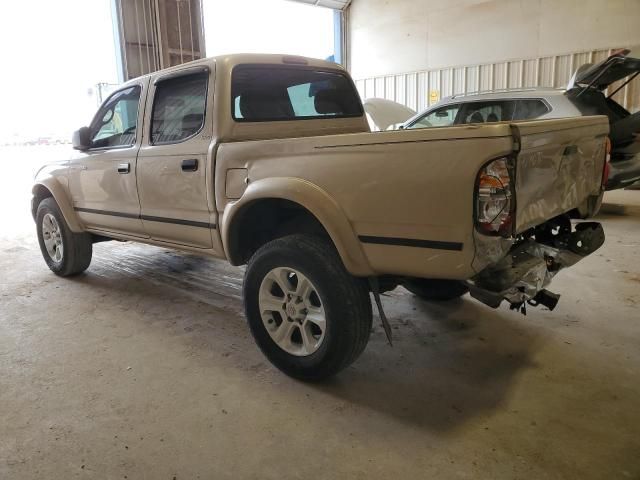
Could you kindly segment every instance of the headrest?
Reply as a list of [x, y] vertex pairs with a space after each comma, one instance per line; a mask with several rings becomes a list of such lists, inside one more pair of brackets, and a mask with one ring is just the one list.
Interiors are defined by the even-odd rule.
[[326, 89], [318, 91], [315, 96], [314, 101], [315, 110], [320, 114], [341, 114], [345, 111], [342, 102], [343, 98], [339, 90]]
[[291, 118], [294, 116], [290, 101], [285, 90], [285, 96], [277, 92], [257, 91], [248, 91], [241, 94], [239, 106], [242, 117], [247, 119], [254, 120], [281, 119]]
[[484, 123], [484, 119], [482, 115], [479, 111], [475, 111], [472, 115], [468, 123]]
[[486, 120], [488, 122], [498, 122], [499, 120], [497, 114], [492, 112], [493, 113], [489, 113]]
[[194, 113], [188, 114], [183, 116], [182, 121], [182, 129], [195, 129], [199, 128], [203, 121], [204, 114], [200, 113]]

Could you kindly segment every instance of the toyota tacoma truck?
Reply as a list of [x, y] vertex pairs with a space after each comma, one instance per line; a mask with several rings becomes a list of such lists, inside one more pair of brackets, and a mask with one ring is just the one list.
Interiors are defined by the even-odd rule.
[[379, 294], [401, 284], [421, 298], [436, 301], [456, 298], [466, 293], [495, 308], [504, 301], [521, 312], [529, 305], [554, 307], [559, 297], [545, 289], [555, 274], [598, 249], [605, 240], [599, 223], [581, 221], [598, 213], [607, 174], [608, 120], [604, 116], [455, 126], [438, 129], [370, 132], [358, 93], [348, 73], [336, 64], [302, 57], [271, 55], [232, 55], [206, 59], [160, 71], [127, 82], [106, 99], [89, 125], [74, 132], [72, 157], [45, 165], [34, 178], [32, 211], [44, 260], [54, 273], [63, 277], [81, 273], [90, 265], [93, 243], [111, 239], [142, 242], [226, 259], [233, 265], [246, 265], [243, 288], [245, 314], [256, 343], [273, 364], [293, 377], [311, 381], [333, 375], [353, 362], [366, 346], [372, 326], [372, 294], [391, 342]]

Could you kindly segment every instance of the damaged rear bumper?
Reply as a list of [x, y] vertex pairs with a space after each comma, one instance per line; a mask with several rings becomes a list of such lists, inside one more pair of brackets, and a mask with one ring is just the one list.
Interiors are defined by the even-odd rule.
[[584, 222], [575, 224], [575, 230], [548, 236], [541, 240], [530, 238], [515, 245], [506, 256], [494, 264], [487, 267], [467, 282], [471, 296], [496, 309], [506, 299], [514, 309], [522, 309], [524, 314], [526, 304], [534, 305], [543, 304], [550, 309], [554, 308], [559, 296], [545, 290], [557, 272], [576, 263], [602, 246], [605, 236], [601, 224], [596, 222]]

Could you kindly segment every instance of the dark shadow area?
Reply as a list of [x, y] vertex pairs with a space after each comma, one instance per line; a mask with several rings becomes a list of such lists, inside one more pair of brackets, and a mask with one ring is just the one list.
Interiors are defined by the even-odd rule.
[[[504, 406], [519, 375], [524, 369], [533, 367], [532, 357], [539, 339], [523, 325], [515, 313], [493, 310], [476, 303], [466, 295], [463, 299], [439, 304], [421, 301], [404, 295], [396, 298], [397, 306], [389, 305], [389, 316], [398, 337], [392, 348], [385, 345], [381, 335], [374, 335], [365, 353], [355, 365], [334, 379], [315, 388], [336, 397], [397, 418], [409, 424], [439, 431], [451, 430], [475, 419], [483, 417]], [[409, 319], [402, 310], [413, 309]]]
[[611, 219], [612, 217], [629, 216], [636, 216], [640, 217], [640, 206], [632, 205], [627, 205], [612, 203], [603, 203], [601, 207], [600, 211], [595, 220]]

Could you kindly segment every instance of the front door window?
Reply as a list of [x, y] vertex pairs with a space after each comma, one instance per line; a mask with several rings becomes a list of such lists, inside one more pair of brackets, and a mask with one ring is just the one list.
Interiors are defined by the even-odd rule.
[[117, 92], [112, 95], [105, 103], [98, 112], [91, 126], [91, 148], [96, 148], [98, 149], [129, 146], [135, 144], [138, 110], [141, 90], [139, 86], [133, 86]]

